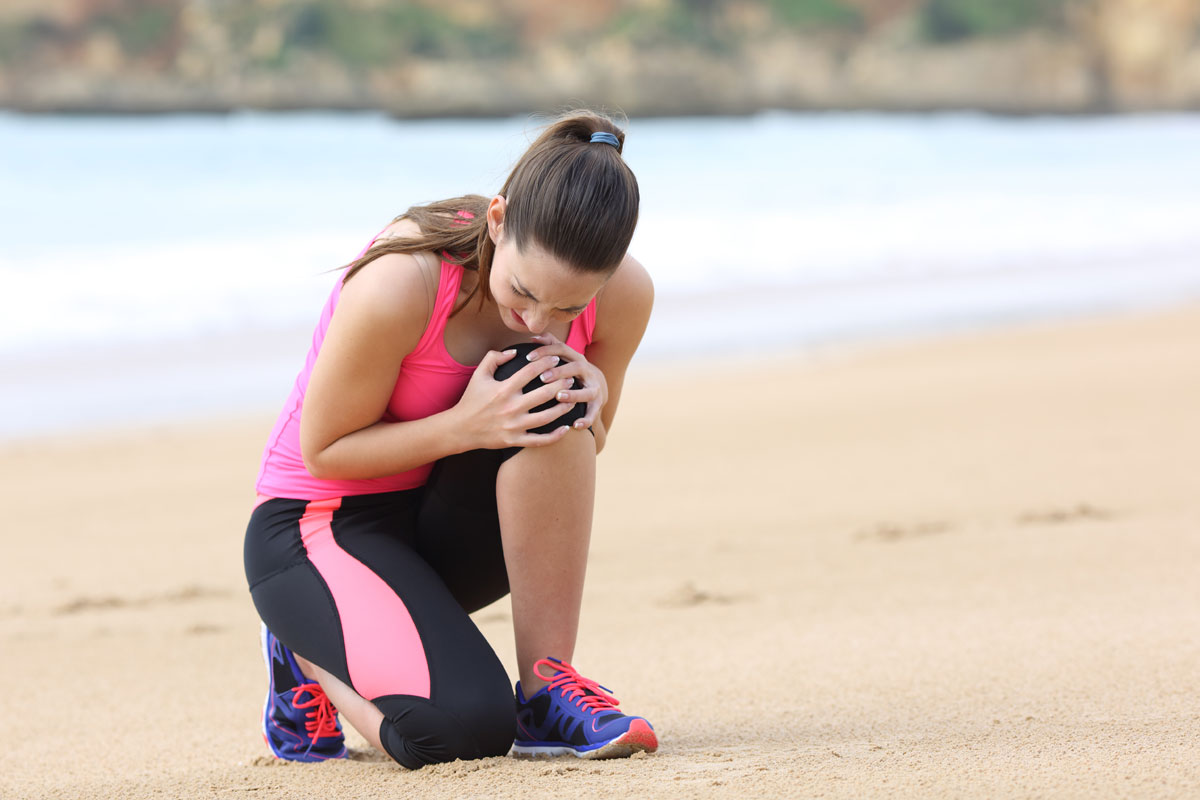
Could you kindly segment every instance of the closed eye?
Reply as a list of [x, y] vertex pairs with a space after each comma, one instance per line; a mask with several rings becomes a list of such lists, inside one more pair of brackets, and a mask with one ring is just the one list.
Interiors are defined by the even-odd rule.
[[[532, 295], [522, 290], [515, 284], [510, 284], [511, 291], [519, 297], [532, 300], [535, 302], [540, 302]], [[581, 313], [587, 305], [569, 308], [561, 308], [555, 310], [569, 315], [576, 316]]]

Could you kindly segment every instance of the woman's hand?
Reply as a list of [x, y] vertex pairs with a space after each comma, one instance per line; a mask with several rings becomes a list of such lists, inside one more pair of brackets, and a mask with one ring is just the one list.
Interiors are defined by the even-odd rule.
[[[587, 410], [584, 416], [574, 422], [575, 429], [587, 429], [593, 425], [608, 399], [608, 386], [604, 373], [579, 353], [568, 346], [549, 332], [532, 337], [543, 346], [531, 352], [530, 356], [539, 359], [549, 356], [559, 356], [565, 362], [549, 370], [547, 374], [542, 375], [543, 379], [560, 383], [562, 378], [567, 378], [567, 386], [559, 389], [555, 396], [560, 403], [565, 403], [567, 408], [576, 403], [587, 403]], [[584, 386], [579, 389], [571, 389], [572, 379], [577, 377]]]
[[[560, 363], [560, 357], [546, 352], [544, 346], [539, 356], [516, 372], [508, 380], [498, 381], [494, 377], [497, 368], [515, 357], [516, 351], [489, 351], [474, 372], [461, 398], [452, 411], [458, 418], [457, 429], [464, 438], [464, 449], [499, 449], [507, 447], [538, 447], [558, 442], [571, 429], [565, 424], [546, 434], [528, 433], [529, 430], [552, 422], [567, 412], [575, 401], [561, 399], [562, 394], [574, 395], [583, 390], [567, 392], [573, 384], [573, 372], [566, 376], [548, 375]], [[522, 392], [523, 387], [540, 375], [547, 384], [527, 393]], [[544, 411], [529, 413], [532, 408], [555, 399], [558, 394], [560, 401]]]

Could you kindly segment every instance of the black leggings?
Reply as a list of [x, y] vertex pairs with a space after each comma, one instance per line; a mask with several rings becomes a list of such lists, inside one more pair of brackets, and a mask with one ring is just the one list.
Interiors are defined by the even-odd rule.
[[495, 487], [499, 466], [519, 450], [478, 450], [444, 459], [436, 465], [425, 488], [320, 501], [270, 499], [258, 506], [250, 517], [243, 559], [252, 597], [260, 617], [285, 646], [339, 678], [377, 706], [385, 716], [379, 732], [384, 749], [399, 763], [413, 769], [429, 763], [503, 755], [510, 749], [515, 733], [514, 696], [505, 668], [467, 615], [509, 593], [496, 506]]

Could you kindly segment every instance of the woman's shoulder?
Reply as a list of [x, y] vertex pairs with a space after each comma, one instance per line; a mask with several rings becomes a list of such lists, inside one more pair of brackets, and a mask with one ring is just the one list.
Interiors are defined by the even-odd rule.
[[649, 273], [637, 259], [627, 254], [621, 264], [596, 297], [596, 314], [593, 341], [601, 341], [619, 345], [625, 340], [628, 345], [635, 347], [648, 323], [654, 299], [654, 285]]
[[[402, 334], [415, 331], [418, 337], [425, 327], [435, 305], [441, 271], [440, 260], [430, 252], [411, 253], [386, 253], [365, 264], [346, 280], [341, 289], [336, 312], [344, 316], [362, 317], [374, 327], [383, 327], [393, 334]], [[386, 230], [376, 239], [377, 243], [389, 235]]]
[[649, 273], [641, 263], [631, 255], [627, 254], [618, 268], [597, 296], [598, 320], [601, 314], [606, 317], [617, 316], [648, 316], [654, 300], [654, 285]]

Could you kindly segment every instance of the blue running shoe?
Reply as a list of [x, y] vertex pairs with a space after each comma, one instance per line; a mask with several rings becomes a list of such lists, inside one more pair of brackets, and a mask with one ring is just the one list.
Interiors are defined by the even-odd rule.
[[[658, 744], [653, 728], [644, 718], [625, 715], [615, 709], [619, 703], [604, 687], [582, 676], [569, 664], [551, 658], [539, 660], [534, 667], [537, 675], [551, 683], [526, 699], [519, 681], [516, 685], [517, 736], [512, 749], [513, 754], [521, 756], [570, 755], [588, 759], [625, 758], [637, 752], [655, 752]], [[553, 677], [544, 675], [540, 668], [544, 665], [555, 671]]]
[[263, 712], [263, 736], [272, 753], [279, 758], [293, 761], [314, 762], [347, 757], [347, 753], [337, 712], [318, 683], [303, 676], [293, 654], [263, 624], [261, 635], [264, 659], [267, 665], [269, 685]]

